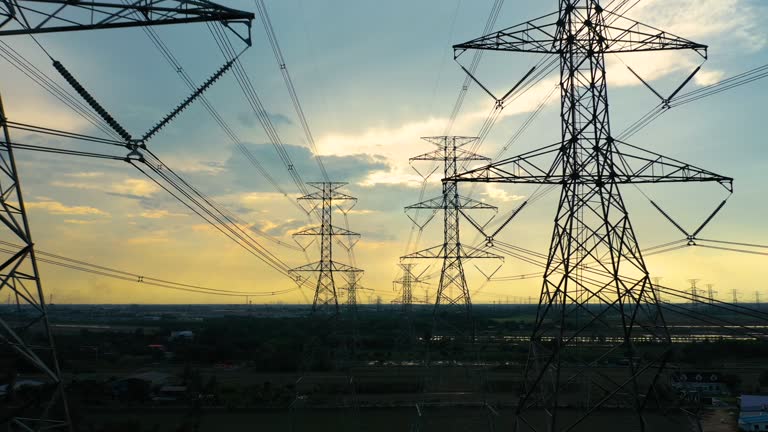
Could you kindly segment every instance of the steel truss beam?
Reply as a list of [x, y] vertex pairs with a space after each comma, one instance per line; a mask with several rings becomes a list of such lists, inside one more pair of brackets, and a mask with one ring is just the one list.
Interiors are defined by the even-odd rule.
[[0, 4], [0, 37], [4, 36], [119, 28], [151, 26], [200, 22], [221, 22], [233, 31], [235, 35], [250, 46], [251, 40], [251, 23], [254, 18], [253, 13], [228, 8], [207, 0], [132, 0], [123, 2], [119, 0], [102, 1], [66, 0], [2, 0]]
[[[312, 313], [330, 314], [336, 316], [340, 313], [334, 273], [341, 273], [346, 279], [356, 305], [356, 290], [362, 270], [333, 260], [333, 237], [342, 236], [355, 239], [360, 235], [332, 224], [332, 216], [335, 207], [345, 213], [352, 208], [358, 199], [337, 191], [347, 183], [333, 182], [321, 182], [307, 184], [317, 190], [299, 198], [299, 202], [308, 205], [308, 212], [317, 211], [320, 215], [321, 225], [302, 230], [294, 234], [294, 238], [306, 236], [315, 236], [320, 237], [320, 260], [289, 270], [299, 278], [301, 273], [318, 273], [318, 277], [313, 301]], [[350, 205], [343, 207], [339, 203], [345, 203]]]
[[[672, 342], [619, 188], [623, 184], [685, 182], [719, 182], [730, 190], [732, 179], [613, 139], [610, 128], [605, 61], [606, 53], [691, 49], [706, 57], [706, 47], [601, 9], [598, 0], [560, 0], [559, 12], [454, 46], [457, 53], [473, 49], [552, 54], [560, 57], [561, 121], [561, 142], [450, 177], [443, 181], [557, 184], [562, 186], [530, 347], [516, 419], [516, 431], [571, 431], [598, 411], [608, 406], [633, 410], [639, 431], [648, 431], [648, 409], [659, 402], [657, 388]], [[626, 366], [623, 376], [607, 373], [599, 367], [606, 362], [620, 361]], [[582, 407], [573, 416], [564, 415], [561, 408], [567, 404]], [[595, 343], [619, 332], [621, 343]], [[584, 275], [585, 270], [599, 270], [599, 275]], [[594, 425], [594, 418], [581, 426]], [[638, 345], [639, 340], [651, 341]]]

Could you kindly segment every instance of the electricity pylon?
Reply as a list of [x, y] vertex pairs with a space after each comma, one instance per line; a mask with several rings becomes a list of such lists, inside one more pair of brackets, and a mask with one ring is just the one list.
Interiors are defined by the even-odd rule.
[[[307, 183], [317, 191], [298, 198], [299, 202], [308, 203], [308, 212], [319, 212], [321, 225], [304, 229], [294, 234], [294, 238], [313, 237], [320, 237], [320, 260], [292, 269], [291, 272], [296, 274], [305, 273], [318, 273], [312, 308], [312, 313], [330, 314], [337, 317], [339, 313], [339, 305], [334, 272], [349, 276], [347, 282], [351, 281], [350, 277], [355, 277], [363, 271], [353, 267], [333, 260], [333, 245], [334, 237], [344, 236], [348, 238], [350, 247], [358, 240], [360, 235], [332, 224], [332, 216], [335, 207], [344, 212], [350, 211], [358, 199], [337, 191], [347, 183], [335, 182]], [[298, 243], [305, 248], [314, 243], [314, 239], [306, 244]], [[341, 202], [348, 205], [341, 206]], [[356, 284], [358, 279], [353, 279]]]
[[[637, 430], [648, 431], [647, 411], [659, 394], [655, 390], [672, 348], [669, 333], [618, 185], [627, 184], [681, 182], [718, 182], [730, 190], [733, 180], [619, 141], [612, 134], [610, 129], [605, 54], [665, 50], [692, 50], [706, 58], [706, 47], [604, 10], [597, 0], [560, 0], [557, 12], [454, 46], [458, 56], [465, 50], [476, 49], [545, 54], [559, 56], [561, 101], [561, 140], [553, 145], [468, 171], [450, 179], [460, 181], [561, 185], [561, 192], [524, 374], [523, 387], [517, 408], [516, 427], [518, 431], [569, 431], [606, 406], [633, 410]], [[623, 376], [602, 374], [597, 365], [611, 359], [627, 365]], [[588, 344], [589, 335], [619, 336], [617, 343]], [[576, 401], [584, 408], [565, 416], [561, 408]], [[650, 344], [636, 345], [636, 337], [653, 342], [655, 352], [639, 352]], [[597, 299], [602, 308], [586, 307], [589, 299]]]
[[348, 277], [346, 289], [347, 293], [346, 306], [348, 314], [349, 313], [354, 317], [356, 317], [357, 311], [357, 300], [358, 296], [357, 292], [358, 288], [359, 280], [362, 276], [362, 274], [358, 272], [356, 273], [350, 273]]
[[[502, 259], [502, 257], [478, 248], [460, 243], [460, 221], [462, 216], [481, 233], [483, 227], [473, 218], [467, 214], [467, 210], [488, 210], [497, 211], [497, 207], [459, 195], [457, 181], [451, 180], [442, 182], [442, 195], [407, 207], [405, 211], [433, 210], [432, 216], [421, 225], [422, 229], [440, 210], [443, 214], [443, 244], [406, 255], [401, 257], [401, 261], [417, 259], [439, 259], [443, 261], [435, 302], [434, 313], [435, 321], [442, 312], [449, 314], [457, 311], [463, 314], [464, 319], [471, 325], [473, 321], [470, 294], [464, 271], [463, 261], [469, 259]], [[488, 162], [489, 158], [474, 153], [463, 148], [467, 144], [476, 141], [476, 137], [439, 136], [422, 138], [438, 147], [436, 150], [410, 159], [411, 163], [418, 161], [438, 161], [443, 163], [444, 178], [455, 177], [458, 171], [458, 163], [475, 161]], [[440, 310], [442, 306], [448, 306], [444, 312]]]
[[[18, 305], [16, 315], [0, 318], [0, 361], [5, 365], [30, 370], [35, 380], [42, 383], [36, 390], [33, 399], [15, 394], [15, 376], [11, 377], [5, 403], [0, 410], [0, 425], [12, 431], [71, 430], [71, 425], [61, 372], [54, 341], [51, 332], [40, 274], [35, 256], [31, 232], [23, 197], [5, 110], [0, 99], [0, 183], [2, 187], [0, 202], [1, 237], [19, 244], [11, 257], [0, 265], [0, 293], [9, 292]], [[250, 46], [250, 27], [254, 17], [253, 13], [227, 8], [205, 0], [167, 0], [152, 3], [128, 4], [112, 0], [86, 3], [67, 0], [22, 0], [18, 1], [0, 1], [0, 37], [113, 28], [139, 27], [196, 22], [223, 22], [240, 38]], [[93, 108], [120, 136], [125, 137], [125, 132], [106, 112]]]
[[401, 296], [400, 300], [401, 308], [401, 312], [406, 315], [410, 314], [412, 309], [413, 297], [412, 290], [414, 284], [418, 282], [418, 277], [413, 272], [413, 268], [417, 265], [412, 263], [402, 263], [398, 265], [402, 270], [402, 277], [393, 281], [395, 287], [400, 286]]
[[688, 279], [688, 281], [691, 285], [690, 291], [691, 295], [691, 308], [695, 310], [698, 306], [699, 300], [699, 289], [697, 284], [701, 279]]
[[708, 301], [710, 305], [713, 305], [715, 301], [715, 295], [717, 295], [718, 291], [714, 289], [714, 285], [712, 284], [707, 284], [708, 296]]

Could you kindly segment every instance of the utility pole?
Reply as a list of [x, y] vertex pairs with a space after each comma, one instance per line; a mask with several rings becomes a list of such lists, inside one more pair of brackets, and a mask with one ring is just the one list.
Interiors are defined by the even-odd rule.
[[[472, 218], [467, 215], [468, 210], [490, 210], [496, 213], [497, 207], [459, 195], [457, 182], [453, 180], [444, 180], [442, 184], [442, 195], [405, 208], [407, 212], [425, 210], [441, 210], [443, 214], [443, 243], [439, 245], [403, 256], [400, 260], [427, 259], [442, 259], [442, 268], [436, 296], [433, 317], [433, 327], [437, 327], [437, 321], [442, 308], [447, 313], [461, 313], [474, 338], [474, 329], [470, 294], [464, 271], [463, 261], [469, 259], [501, 259], [501, 256], [462, 243], [460, 236], [460, 222], [463, 217], [482, 233], [482, 227]], [[438, 161], [443, 163], [444, 179], [456, 177], [459, 162], [490, 161], [487, 157], [481, 156], [462, 148], [478, 139], [474, 137], [438, 136], [422, 138], [438, 148], [433, 151], [410, 159], [411, 163], [419, 161]], [[422, 229], [431, 218], [421, 225]], [[461, 332], [466, 329], [456, 329]]]
[[[559, 0], [559, 11], [454, 46], [454, 58], [474, 49], [551, 55], [559, 59], [559, 86], [561, 94], [561, 142], [474, 169], [447, 179], [472, 182], [558, 185], [561, 190], [544, 275], [538, 312], [533, 327], [522, 392], [517, 405], [515, 421], [517, 431], [570, 431], [605, 406], [626, 408], [634, 411], [633, 427], [647, 431], [647, 396], [653, 394], [667, 362], [666, 355], [637, 344], [634, 338], [641, 337], [657, 347], [671, 347], [670, 336], [620, 190], [620, 185], [677, 182], [719, 182], [730, 190], [731, 179], [623, 142], [611, 132], [606, 67], [606, 54], [668, 50], [692, 50], [705, 57], [707, 47], [625, 18], [617, 11], [605, 11], [598, 0]], [[570, 325], [587, 311], [587, 305], [577, 295], [586, 291], [604, 307], [615, 311], [620, 317], [607, 323], [600, 318], [590, 319], [588, 327]], [[621, 352], [627, 365], [620, 379], [618, 375], [608, 378], [594, 365], [608, 354]], [[569, 385], [577, 378], [584, 379], [585, 407], [570, 417], [561, 416], [560, 409], [575, 400]], [[597, 328], [619, 335], [616, 342], [585, 347], [580, 336]], [[605, 397], [589, 398], [594, 392]], [[569, 393], [568, 401], [560, 395]]]
[[[20, 244], [3, 266], [0, 290], [15, 294], [19, 309], [22, 303], [29, 306], [27, 315], [15, 317], [13, 322], [0, 321], [1, 354], [35, 370], [37, 379], [43, 381], [36, 404], [29, 401], [10, 401], [9, 410], [3, 420], [10, 430], [71, 430], [71, 423], [56, 349], [50, 326], [46, 301], [33, 245], [30, 226], [24, 202], [5, 108], [0, 97], [0, 169], [0, 182], [3, 186], [3, 192], [0, 196], [0, 215], [5, 223], [1, 225], [9, 237]], [[234, 34], [249, 46], [251, 23], [254, 17], [252, 13], [224, 7], [205, 0], [170, 0], [160, 5], [145, 2], [129, 3], [104, 1], [86, 3], [67, 0], [47, 0], [43, 1], [0, 1], [0, 38], [18, 35], [26, 35], [201, 22], [222, 22]], [[85, 100], [109, 127], [126, 141], [126, 146], [138, 145], [93, 98]], [[59, 62], [55, 61], [53, 66], [72, 84], [77, 82]], [[17, 416], [15, 411], [19, 404], [27, 406], [22, 415]], [[76, 91], [83, 97], [87, 93], [82, 87]]]
[[732, 298], [733, 304], [737, 304], [738, 302], [738, 292], [736, 288], [732, 289]]
[[[356, 204], [357, 199], [338, 191], [347, 183], [335, 182], [316, 182], [307, 184], [317, 190], [316, 191], [298, 198], [299, 202], [308, 205], [309, 212], [317, 210], [320, 215], [321, 225], [308, 228], [294, 234], [295, 239], [320, 237], [320, 260], [315, 262], [292, 269], [290, 272], [298, 275], [304, 273], [318, 273], [312, 308], [312, 314], [329, 314], [337, 317], [339, 313], [339, 304], [334, 273], [349, 274], [362, 273], [360, 269], [333, 260], [333, 242], [335, 237], [347, 237], [351, 248], [361, 235], [332, 224], [332, 216], [334, 208], [338, 208], [343, 212], [347, 212]], [[303, 245], [298, 239], [298, 244], [305, 248], [312, 244], [314, 239]], [[341, 207], [340, 203], [346, 203], [347, 207]]]

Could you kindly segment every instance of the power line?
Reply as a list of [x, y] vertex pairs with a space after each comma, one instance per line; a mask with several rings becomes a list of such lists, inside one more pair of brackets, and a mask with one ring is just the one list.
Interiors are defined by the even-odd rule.
[[[38, 257], [38, 261], [65, 268], [111, 278], [163, 288], [195, 293], [234, 297], [275, 296], [295, 291], [301, 288], [293, 288], [269, 292], [234, 291], [206, 287], [198, 285], [176, 282], [142, 275], [138, 273], [120, 270], [62, 256], [37, 249], [36, 253], [43, 257]], [[17, 251], [0, 247], [0, 252], [13, 255]], [[0, 241], [2, 245], [14, 247], [21, 247], [10, 242]]]

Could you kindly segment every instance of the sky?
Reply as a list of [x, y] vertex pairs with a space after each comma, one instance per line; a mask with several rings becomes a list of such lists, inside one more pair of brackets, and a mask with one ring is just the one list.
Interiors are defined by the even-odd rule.
[[[360, 302], [380, 296], [385, 303], [398, 296], [391, 281], [398, 276], [398, 258], [405, 253], [412, 224], [402, 208], [418, 201], [422, 180], [407, 159], [434, 149], [419, 137], [443, 134], [464, 78], [450, 46], [481, 36], [493, 1], [439, 0], [348, 1], [266, 0], [273, 25], [320, 154], [332, 180], [348, 182], [345, 192], [359, 199], [349, 216], [350, 229], [363, 235], [355, 250], [356, 265], [364, 270]], [[17, 152], [18, 168], [37, 249], [146, 276], [221, 289], [262, 293], [291, 288], [294, 284], [219, 234], [125, 162]], [[261, 231], [291, 243], [291, 234], [307, 226], [307, 218], [290, 202], [300, 195], [230, 73], [206, 92], [206, 96], [289, 196], [283, 196], [248, 163], [199, 103], [192, 106], [148, 144], [156, 155], [200, 189]], [[768, 157], [762, 128], [768, 81], [757, 82], [674, 109], [631, 138], [632, 144], [735, 178], [735, 193], [701, 237], [766, 245], [764, 175]], [[41, 45], [72, 72], [123, 125], [136, 134], [148, 129], [190, 93], [140, 28], [39, 36]], [[767, 5], [757, 0], [643, 0], [627, 16], [709, 46], [709, 57], [687, 89], [709, 84], [768, 62]], [[666, 52], [607, 56], [612, 129], [621, 131], [659, 102], [627, 69], [627, 64], [662, 94], [668, 94], [702, 62], [695, 53]], [[647, 257], [648, 268], [668, 286], [684, 289], [692, 277], [715, 286], [722, 298], [731, 300], [731, 289], [738, 289], [743, 300], [751, 300], [758, 289], [767, 295], [765, 257], [693, 247]], [[240, 57], [298, 172], [306, 182], [322, 179], [287, 92], [258, 16], [253, 25], [253, 46]], [[45, 289], [59, 303], [240, 303], [246, 299], [179, 292], [40, 264]], [[95, 135], [101, 133], [1, 58], [0, 90], [9, 120]], [[191, 77], [201, 83], [225, 61], [204, 24], [155, 28]], [[691, 231], [729, 194], [716, 184], [646, 186], [641, 189]], [[546, 254], [556, 207], [554, 192], [525, 210], [498, 238]], [[506, 108], [477, 152], [493, 157], [556, 85], [557, 77], [550, 76]], [[681, 234], [633, 187], [622, 188], [641, 248], [681, 239]], [[524, 54], [486, 53], [475, 74], [495, 94], [504, 94], [538, 58]], [[538, 295], [541, 279], [485, 283], [481, 272], [495, 269], [494, 263], [468, 263], [466, 269], [475, 303]], [[502, 156], [511, 156], [559, 141], [557, 90], [534, 123]], [[534, 191], [530, 187], [511, 185], [461, 185], [461, 192], [499, 207], [499, 216], [511, 211]], [[495, 102], [473, 84], [451, 133], [475, 137]], [[557, 1], [517, 0], [504, 3], [494, 29], [507, 27], [555, 10]], [[4, 40], [59, 83], [66, 86], [40, 48], [28, 37], [14, 36]], [[305, 254], [263, 240], [263, 244], [291, 267], [306, 264]], [[269, 297], [254, 297], [254, 301], [302, 303], [312, 298], [310, 289]], [[529, 265], [508, 257], [496, 275], [509, 276], [539, 271]], [[438, 217], [425, 228], [418, 247], [425, 248], [442, 242]], [[64, 146], [70, 144], [16, 130], [11, 137], [19, 142]], [[438, 174], [429, 179], [425, 198], [439, 195], [440, 183]], [[461, 225], [463, 242], [474, 243], [479, 238], [470, 226]], [[226, 6], [256, 11], [253, 1], [227, 1]], [[350, 263], [342, 248], [335, 249], [339, 261]], [[471, 54], [464, 53], [457, 61], [468, 67]], [[413, 294], [423, 300], [423, 287]], [[344, 224], [340, 212], [334, 222]], [[307, 251], [316, 260], [317, 250]]]

